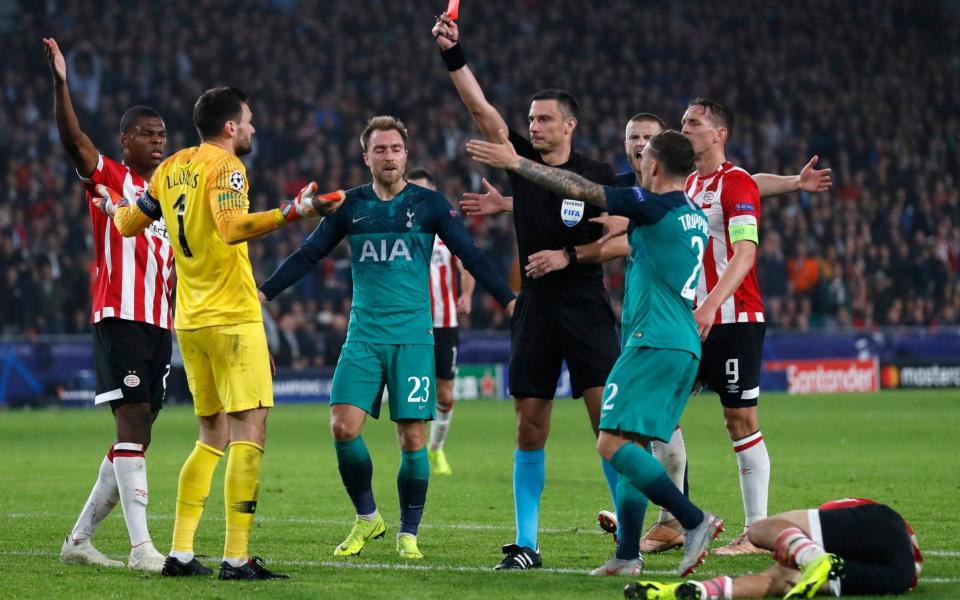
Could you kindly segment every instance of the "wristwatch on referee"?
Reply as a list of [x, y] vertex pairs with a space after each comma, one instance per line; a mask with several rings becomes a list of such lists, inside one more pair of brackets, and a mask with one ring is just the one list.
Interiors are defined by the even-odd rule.
[[569, 260], [569, 265], [578, 264], [577, 252], [575, 247], [571, 245], [565, 247], [565, 252]]

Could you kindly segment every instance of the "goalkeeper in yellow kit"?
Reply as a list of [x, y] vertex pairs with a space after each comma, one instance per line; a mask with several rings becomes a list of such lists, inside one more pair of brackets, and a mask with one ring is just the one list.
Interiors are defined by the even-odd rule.
[[247, 172], [238, 157], [250, 152], [254, 129], [246, 95], [234, 87], [208, 89], [195, 103], [193, 119], [203, 143], [174, 153], [155, 170], [147, 192], [130, 205], [124, 205], [117, 192], [99, 188], [103, 209], [114, 216], [115, 225], [124, 236], [133, 236], [163, 215], [175, 254], [178, 281], [175, 327], [200, 428], [199, 441], [180, 470], [172, 550], [166, 560], [162, 574], [170, 576], [206, 575], [213, 572], [194, 557], [193, 540], [210, 489], [214, 468], [229, 446], [224, 491], [226, 510], [226, 535], [219, 579], [263, 579], [286, 578], [264, 568], [262, 560], [248, 555], [248, 541], [258, 497], [260, 465], [265, 441], [267, 410], [273, 406], [272, 373], [260, 306], [246, 243], [297, 219], [331, 212], [339, 206], [342, 191], [318, 197], [315, 183], [306, 186], [293, 202], [266, 212], [249, 213]]

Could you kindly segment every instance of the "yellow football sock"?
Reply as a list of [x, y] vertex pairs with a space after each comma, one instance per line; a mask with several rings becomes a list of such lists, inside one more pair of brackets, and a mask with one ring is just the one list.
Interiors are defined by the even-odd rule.
[[260, 468], [263, 448], [255, 443], [247, 441], [231, 442], [225, 477], [224, 492], [226, 508], [226, 534], [224, 548], [224, 559], [241, 559], [248, 557], [248, 543], [258, 497]]
[[208, 497], [214, 472], [223, 452], [198, 441], [194, 449], [183, 465], [179, 477], [172, 550], [179, 552], [192, 553], [194, 537]]

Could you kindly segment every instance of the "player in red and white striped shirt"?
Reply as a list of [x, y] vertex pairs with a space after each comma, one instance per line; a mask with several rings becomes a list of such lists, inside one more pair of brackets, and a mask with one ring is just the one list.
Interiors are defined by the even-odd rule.
[[147, 527], [146, 508], [148, 497], [145, 452], [150, 442], [152, 425], [162, 404], [171, 355], [171, 322], [170, 293], [173, 256], [162, 221], [135, 238], [124, 239], [114, 227], [111, 219], [93, 204], [94, 186], [101, 184], [123, 192], [125, 199], [132, 201], [142, 194], [152, 173], [164, 156], [166, 137], [165, 123], [157, 112], [144, 106], [131, 107], [123, 116], [120, 123], [123, 164], [102, 156], [80, 126], [71, 102], [65, 60], [55, 40], [44, 39], [45, 52], [53, 75], [55, 116], [61, 141], [86, 187], [96, 252], [97, 271], [92, 313], [96, 386], [95, 404], [110, 403], [116, 426], [116, 439], [101, 464], [96, 482], [75, 526], [62, 545], [60, 557], [63, 562], [119, 567], [124, 563], [105, 557], [91, 543], [97, 527], [120, 500], [132, 547], [127, 565], [132, 569], [160, 572], [165, 558], [155, 549]]
[[762, 348], [765, 331], [763, 307], [756, 275], [756, 261], [760, 207], [758, 186], [747, 172], [731, 164], [725, 157], [725, 145], [733, 129], [734, 116], [727, 107], [707, 99], [697, 98], [690, 102], [682, 121], [682, 131], [692, 142], [696, 156], [697, 171], [689, 176], [686, 186], [687, 196], [707, 214], [710, 230], [710, 239], [704, 253], [694, 315], [703, 343], [701, 360], [697, 380], [720, 395], [725, 421], [738, 461], [745, 517], [744, 533], [729, 545], [715, 550], [716, 554], [741, 554], [763, 552], [750, 543], [746, 530], [752, 523], [766, 517], [770, 469], [770, 461], [758, 422], [757, 409]]
[[[432, 473], [439, 475], [451, 475], [452, 471], [446, 458], [443, 447], [451, 423], [454, 398], [454, 389], [459, 341], [458, 313], [468, 315], [472, 309], [471, 299], [476, 282], [438, 236], [434, 243], [431, 262], [430, 289], [435, 349], [437, 417], [431, 425], [428, 447], [428, 456]], [[436, 186], [432, 175], [423, 168], [414, 168], [407, 175], [407, 181], [435, 191]], [[458, 271], [463, 290], [458, 290], [457, 278]]]

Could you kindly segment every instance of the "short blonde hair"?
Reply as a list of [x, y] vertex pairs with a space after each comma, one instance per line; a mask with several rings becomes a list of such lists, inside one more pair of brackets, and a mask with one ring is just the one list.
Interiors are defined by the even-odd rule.
[[379, 115], [369, 119], [360, 137], [362, 149], [366, 152], [369, 139], [374, 131], [386, 131], [395, 130], [399, 132], [403, 140], [405, 146], [407, 145], [408, 135], [407, 129], [403, 121], [395, 117], [388, 115]]

